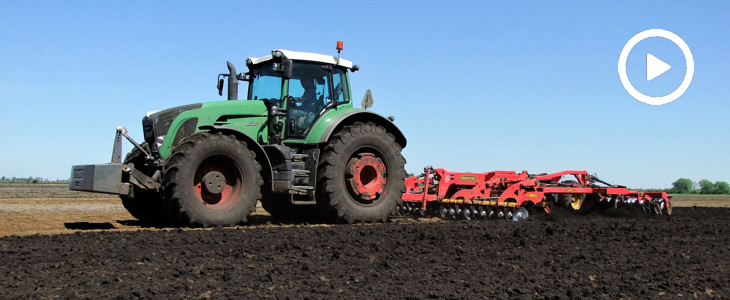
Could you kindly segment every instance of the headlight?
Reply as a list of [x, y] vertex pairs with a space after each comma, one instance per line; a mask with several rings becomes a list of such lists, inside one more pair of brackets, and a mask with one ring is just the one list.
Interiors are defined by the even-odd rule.
[[160, 135], [162, 136], [157, 136], [155, 140], [155, 145], [157, 149], [159, 149], [163, 143], [166, 136], [167, 135]]

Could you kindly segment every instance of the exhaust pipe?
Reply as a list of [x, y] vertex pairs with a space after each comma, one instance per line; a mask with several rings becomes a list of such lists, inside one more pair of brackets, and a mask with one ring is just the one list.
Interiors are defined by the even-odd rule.
[[227, 61], [227, 66], [229, 70], [228, 83], [228, 100], [238, 100], [238, 82], [236, 70], [235, 66], [230, 62]]

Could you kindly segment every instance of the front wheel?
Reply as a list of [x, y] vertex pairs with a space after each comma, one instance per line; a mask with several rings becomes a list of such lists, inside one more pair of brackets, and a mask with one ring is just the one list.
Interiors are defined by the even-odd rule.
[[157, 192], [142, 189], [136, 186], [133, 186], [133, 193], [129, 195], [120, 195], [123, 206], [131, 215], [143, 223], [156, 224], [164, 224], [169, 223], [172, 221], [163, 203], [162, 196]]
[[325, 147], [318, 173], [318, 203], [327, 208], [336, 220], [349, 223], [387, 221], [390, 215], [395, 213], [398, 205], [402, 202], [401, 198], [405, 190], [405, 183], [406, 173], [404, 168], [405, 160], [401, 154], [401, 147], [396, 143], [393, 135], [387, 132], [385, 128], [370, 122], [365, 123], [357, 122], [351, 125], [345, 126], [333, 136]]
[[[165, 207], [161, 193], [153, 190], [147, 190], [132, 184], [132, 192], [128, 195], [120, 195], [123, 205], [128, 212], [134, 217], [144, 223], [157, 224], [166, 224], [172, 222], [172, 219]], [[154, 173], [154, 169], [150, 169], [145, 166], [144, 154], [136, 147], [125, 157], [124, 164], [133, 163], [135, 168], [150, 176]], [[142, 147], [147, 147], [143, 142]]]
[[256, 203], [261, 197], [262, 178], [260, 174], [261, 167], [255, 159], [255, 154], [247, 148], [246, 143], [238, 140], [232, 135], [227, 136], [222, 134], [200, 133], [185, 139], [174, 149], [167, 162], [163, 174], [164, 195], [170, 211], [182, 225], [207, 227], [212, 226], [228, 226], [246, 222], [249, 214], [255, 210]]

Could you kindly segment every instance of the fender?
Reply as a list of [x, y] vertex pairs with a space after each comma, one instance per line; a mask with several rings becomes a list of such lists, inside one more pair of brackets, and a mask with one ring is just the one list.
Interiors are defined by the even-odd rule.
[[353, 110], [337, 116], [329, 122], [329, 123], [319, 135], [310, 132], [307, 138], [307, 142], [318, 143], [326, 143], [329, 139], [331, 135], [346, 125], [349, 125], [359, 121], [362, 122], [372, 122], [383, 127], [395, 137], [395, 141], [403, 148], [406, 148], [407, 141], [405, 137], [398, 127], [389, 120], [375, 113], [364, 110]]
[[198, 128], [201, 130], [208, 131], [213, 133], [217, 132], [233, 134], [238, 139], [245, 142], [248, 146], [256, 155], [256, 161], [260, 164], [262, 169], [261, 174], [264, 180], [264, 185], [269, 189], [271, 188], [272, 180], [272, 170], [270, 161], [268, 156], [259, 143], [242, 131], [232, 128], [223, 126], [211, 125], [205, 125]]

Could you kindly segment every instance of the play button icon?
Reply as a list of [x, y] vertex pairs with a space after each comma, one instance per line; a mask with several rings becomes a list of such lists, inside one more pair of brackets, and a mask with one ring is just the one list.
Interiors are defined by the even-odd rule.
[[[618, 72], [621, 83], [626, 91], [634, 98], [644, 103], [652, 105], [662, 105], [673, 101], [680, 97], [689, 87], [694, 74], [694, 62], [693, 57], [688, 45], [684, 41], [684, 40], [672, 32], [662, 29], [649, 29], [641, 32], [632, 37], [624, 46], [620, 54], [618, 62]], [[667, 39], [676, 45], [681, 51], [685, 59], [686, 67], [684, 78], [679, 86], [672, 92], [663, 96], [652, 96], [641, 93], [636, 89], [630, 81], [627, 72], [627, 62], [629, 54], [636, 45], [646, 39], [655, 37]], [[673, 67], [650, 53], [646, 53], [646, 79], [648, 83], [671, 69]]]
[[646, 81], [650, 81], [661, 75], [667, 71], [671, 69], [671, 65], [668, 64], [649, 53], [646, 53]]

